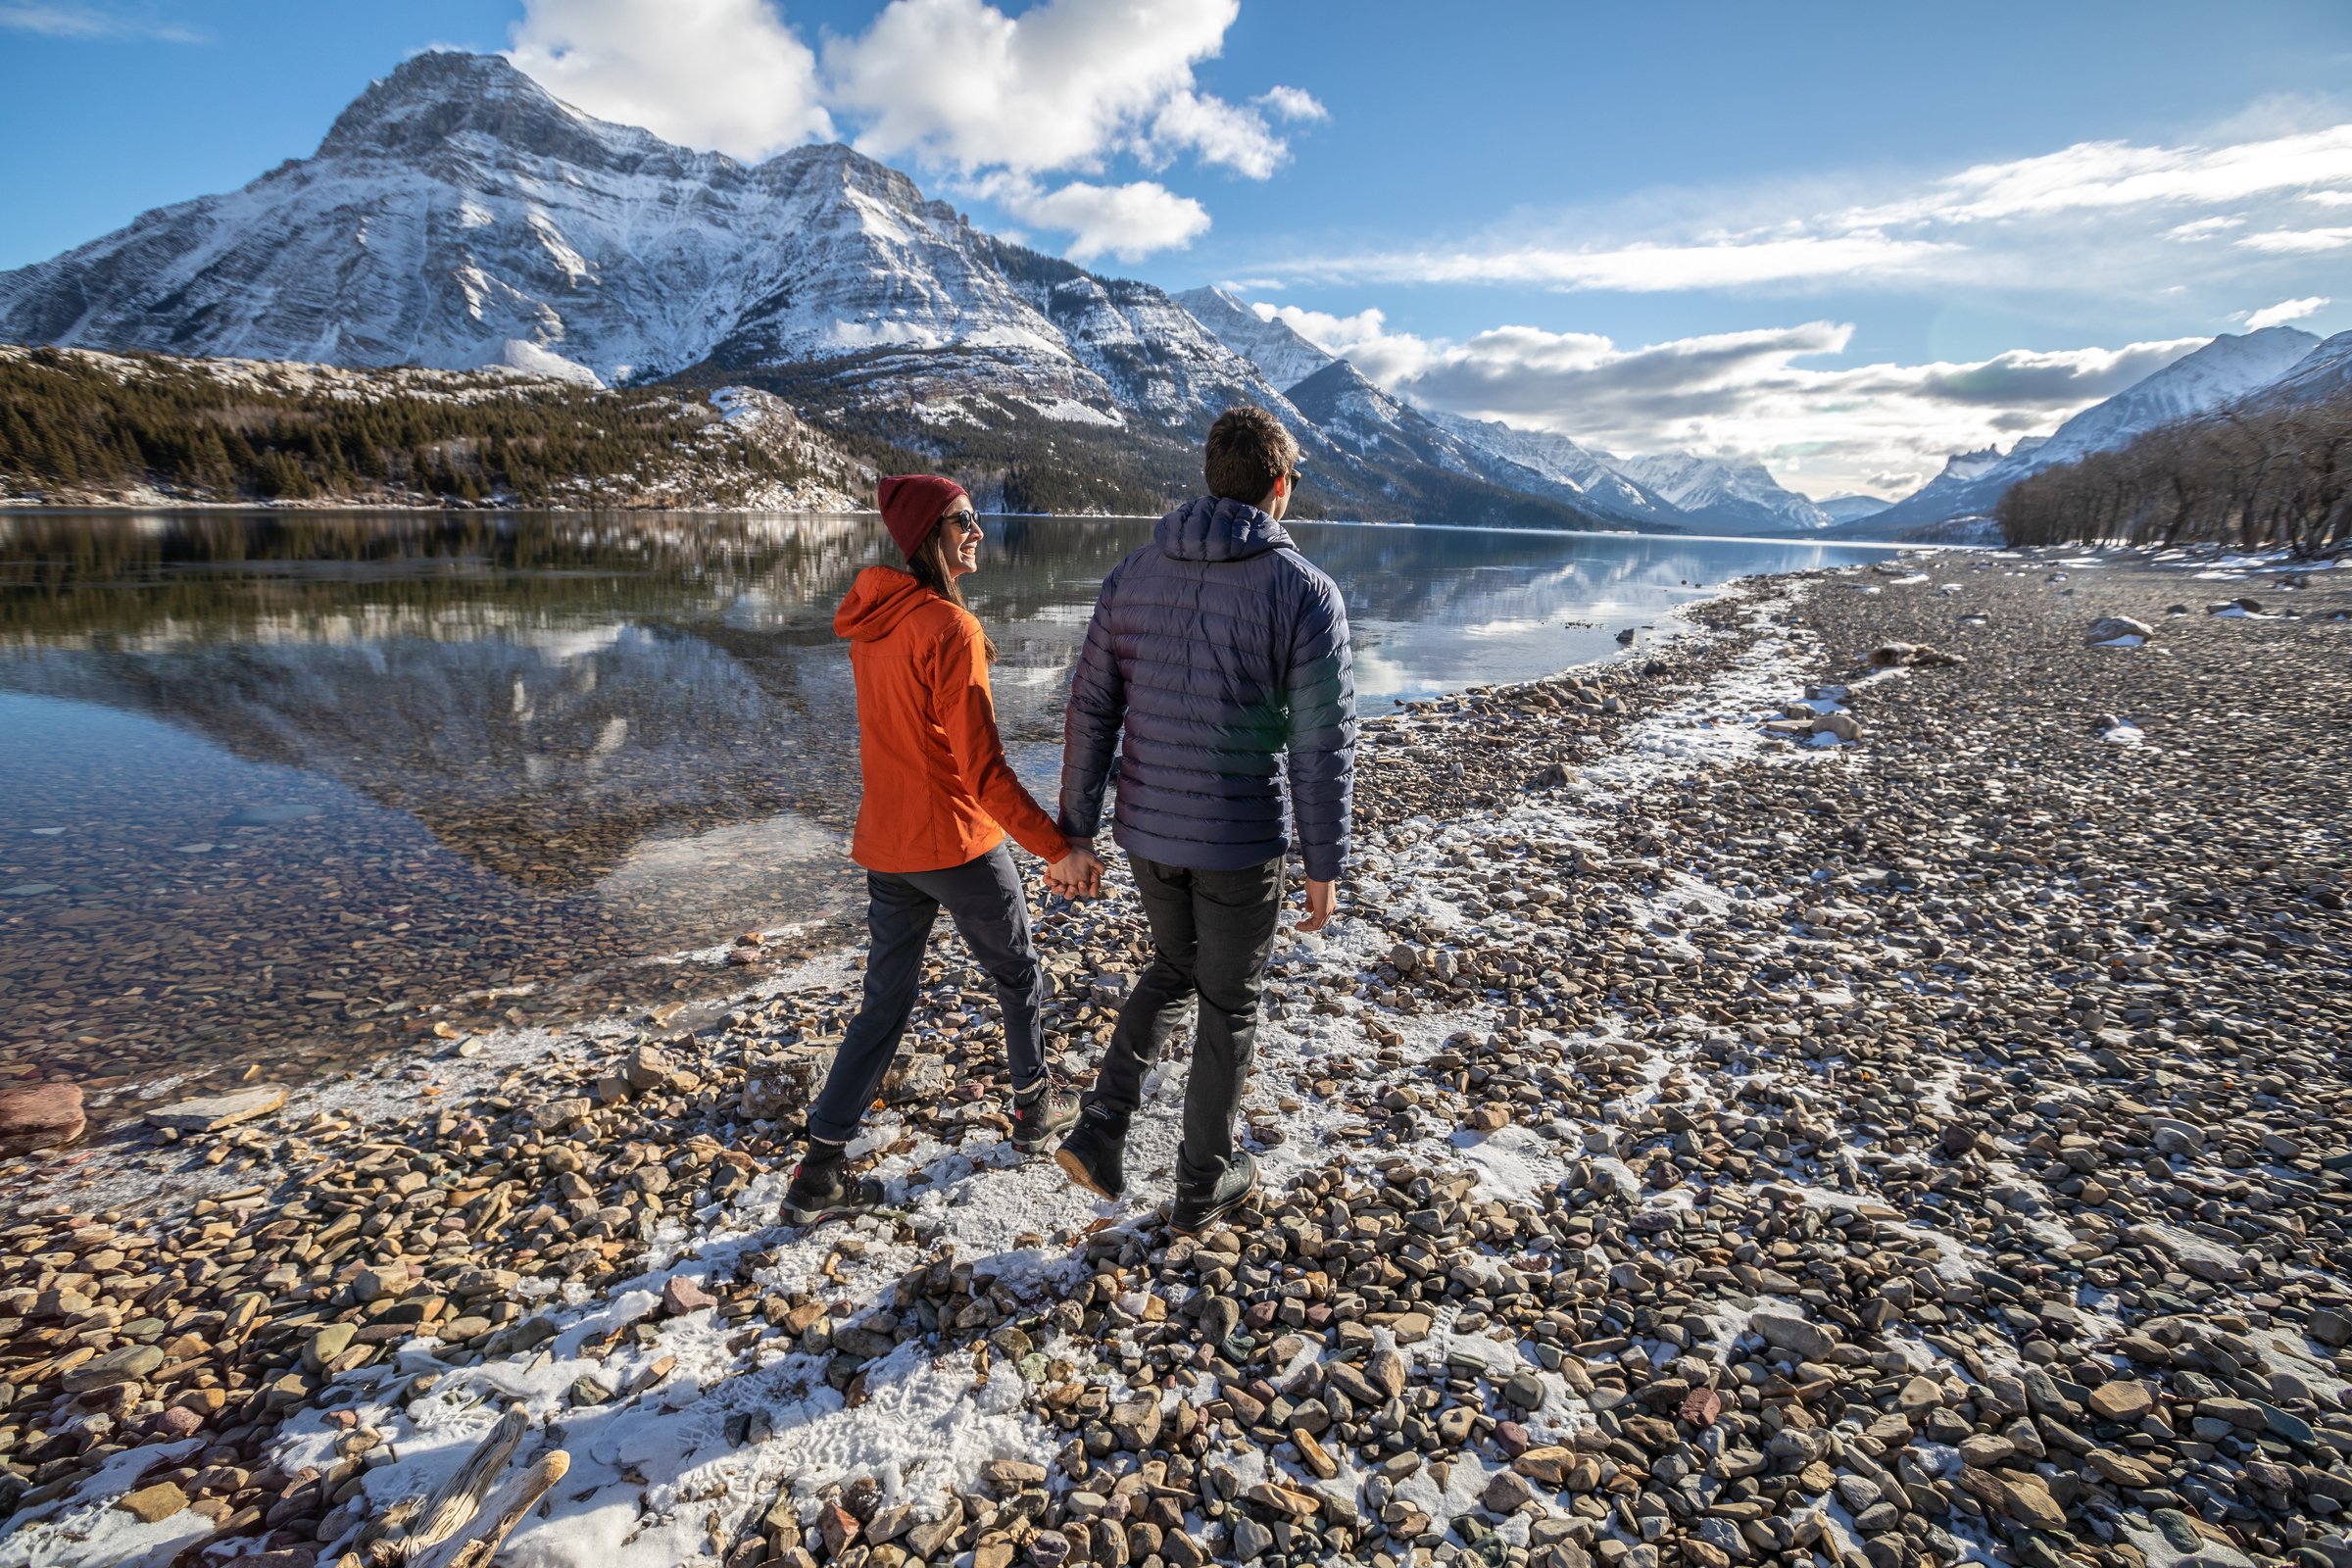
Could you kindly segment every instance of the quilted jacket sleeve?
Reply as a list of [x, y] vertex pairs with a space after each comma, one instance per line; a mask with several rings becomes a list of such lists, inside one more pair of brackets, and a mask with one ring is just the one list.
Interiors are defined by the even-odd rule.
[[1067, 842], [1013, 772], [1004, 754], [987, 674], [986, 641], [978, 621], [960, 614], [941, 649], [940, 716], [957, 771], [989, 815], [1031, 853], [1052, 863], [1070, 853]]
[[1319, 881], [1336, 880], [1348, 848], [1352, 799], [1352, 775], [1356, 721], [1348, 624], [1342, 596], [1329, 578], [1316, 571], [1307, 578], [1304, 601], [1294, 623], [1287, 683], [1289, 717], [1288, 762], [1294, 817], [1306, 876]]
[[1116, 569], [1105, 578], [1077, 660], [1065, 719], [1065, 742], [1058, 820], [1060, 831], [1069, 837], [1095, 837], [1126, 710], [1125, 682], [1112, 644], [1109, 617], [1118, 578]]

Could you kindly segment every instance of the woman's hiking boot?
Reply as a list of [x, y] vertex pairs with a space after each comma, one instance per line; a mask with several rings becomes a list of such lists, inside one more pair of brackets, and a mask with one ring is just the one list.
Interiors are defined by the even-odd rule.
[[1056, 1084], [1050, 1074], [1029, 1090], [1014, 1094], [1011, 1142], [1024, 1154], [1043, 1151], [1052, 1140], [1069, 1129], [1080, 1118], [1079, 1097]]
[[1170, 1226], [1178, 1235], [1194, 1236], [1246, 1206], [1256, 1195], [1259, 1177], [1256, 1161], [1247, 1151], [1236, 1150], [1225, 1169], [1214, 1183], [1202, 1185], [1180, 1183], [1170, 1212]]
[[886, 1193], [882, 1183], [872, 1178], [844, 1179], [846, 1145], [810, 1137], [790, 1180], [783, 1203], [783, 1218], [788, 1223], [808, 1227], [827, 1219], [873, 1212], [884, 1206]]
[[1123, 1157], [1127, 1119], [1096, 1105], [1087, 1109], [1055, 1153], [1056, 1162], [1074, 1183], [1106, 1200], [1117, 1200], [1124, 1193]]

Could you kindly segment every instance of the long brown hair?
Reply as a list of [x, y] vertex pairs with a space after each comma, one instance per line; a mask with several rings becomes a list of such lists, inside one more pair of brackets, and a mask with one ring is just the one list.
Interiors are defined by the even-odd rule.
[[[944, 519], [930, 530], [907, 558], [907, 570], [917, 581], [968, 613], [969, 608], [950, 567], [951, 552]], [[983, 627], [983, 641], [987, 660], [992, 663], [999, 658], [996, 646]]]

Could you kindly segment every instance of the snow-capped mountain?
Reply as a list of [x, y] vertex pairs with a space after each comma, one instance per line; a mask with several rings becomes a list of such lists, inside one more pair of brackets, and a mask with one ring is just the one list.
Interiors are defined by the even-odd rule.
[[[1828, 526], [1834, 520], [1802, 497], [1780, 487], [1761, 466], [1673, 454], [1628, 460], [1588, 449], [1567, 437], [1415, 406], [1379, 387], [1348, 364], [1300, 336], [1281, 320], [1265, 318], [1227, 290], [1202, 287], [1176, 297], [1226, 346], [1250, 361], [1310, 419], [1349, 452], [1410, 451], [1423, 462], [1522, 490], [1550, 494], [1612, 520], [1656, 527], [1701, 526], [1751, 532], [1783, 532]], [[1300, 380], [1286, 380], [1288, 372], [1310, 364], [1316, 368]]]
[[[1351, 363], [1342, 358], [1289, 388], [1288, 403], [1312, 424], [1314, 436], [1354, 461], [1391, 475], [1391, 494], [1410, 497], [1442, 509], [1448, 517], [1505, 525], [1591, 525], [1618, 518], [1598, 513], [1580, 490], [1460, 440], [1418, 409], [1396, 398], [1361, 374]], [[1554, 506], [1550, 517], [1541, 510], [1545, 503]]]
[[2297, 367], [2320, 341], [2312, 334], [2287, 325], [2237, 335], [2223, 335], [2067, 420], [2049, 438], [2024, 438], [2004, 456], [1985, 451], [1954, 457], [1936, 478], [1872, 520], [1893, 526], [1933, 522], [1959, 516], [1988, 515], [2008, 488], [2029, 475], [2099, 452], [2124, 446], [2141, 433], [2223, 408], [2275, 383]]
[[63, 257], [0, 276], [0, 339], [191, 355], [465, 368], [494, 364], [608, 381], [655, 378], [711, 362], [739, 370], [838, 362], [864, 365], [920, 350], [968, 388], [1020, 398], [1048, 418], [1113, 423], [1134, 412], [1165, 424], [1186, 424], [1239, 397], [1265, 401], [1275, 390], [1156, 288], [1107, 279], [994, 240], [895, 171], [839, 145], [802, 146], [756, 165], [673, 146], [644, 130], [598, 121], [558, 101], [501, 58], [442, 52], [414, 57], [344, 110], [313, 158], [289, 161], [238, 191], [163, 208]]
[[1681, 520], [1677, 510], [1567, 438], [1418, 407], [1379, 387], [1348, 361], [1335, 357], [1277, 318], [1267, 319], [1226, 289], [1192, 289], [1175, 297], [1227, 347], [1252, 362], [1320, 431], [1348, 453], [1370, 458], [1402, 454], [1446, 471], [1473, 475], [1508, 489], [1550, 497], [1595, 514], [1601, 520], [1672, 527]]
[[1308, 340], [1279, 318], [1261, 318], [1251, 307], [1227, 290], [1217, 287], [1203, 287], [1180, 292], [1173, 298], [1227, 347], [1255, 365], [1271, 384], [1286, 391], [1334, 364], [1337, 357]]
[[1836, 523], [1840, 524], [1857, 521], [1877, 514], [1886, 510], [1892, 503], [1881, 498], [1857, 494], [1828, 498], [1817, 502], [1816, 506]]
[[1495, 460], [1517, 465], [1563, 486], [1596, 510], [1626, 520], [1672, 524], [1685, 520], [1673, 503], [1620, 472], [1599, 456], [1567, 437], [1550, 432], [1518, 429], [1498, 421], [1478, 419], [1434, 410], [1426, 416], [1441, 428]]
[[[1174, 297], [1227, 347], [1250, 360], [1269, 380], [1284, 386], [1286, 403], [1307, 423], [1300, 433], [1312, 474], [1318, 444], [1334, 450], [1344, 458], [1392, 472], [1384, 487], [1393, 496], [1420, 499], [1442, 507], [1451, 516], [1522, 523], [1586, 525], [1626, 520], [1672, 526], [1663, 510], [1630, 516], [1595, 501], [1582, 486], [1496, 450], [1476, 423], [1422, 410], [1373, 383], [1348, 361], [1335, 357], [1277, 318], [1265, 318], [1226, 289], [1201, 287]], [[1505, 497], [1513, 493], [1575, 509], [1549, 519]], [[1294, 381], [1283, 378], [1299, 368], [1308, 371]]]
[[1419, 413], [1383, 391], [1346, 360], [1335, 360], [1290, 388], [1290, 402], [1330, 439], [1358, 456], [1406, 456], [1459, 473], [1476, 471], [1472, 456]]
[[2223, 335], [2103, 402], [2072, 417], [2030, 456], [2038, 468], [2122, 445], [2140, 433], [2223, 407], [2285, 375], [2319, 341], [2314, 334], [2289, 326], [2276, 326], [2240, 335]]
[[1828, 527], [1834, 521], [1807, 498], [1781, 486], [1759, 463], [1701, 457], [1683, 452], [1623, 458], [1603, 455], [1605, 460], [1621, 473], [1660, 495], [1686, 516], [1706, 526], [1743, 531], [1781, 532]]
[[[1158, 288], [1092, 272], [982, 232], [898, 172], [841, 145], [801, 146], [755, 165], [682, 148], [565, 106], [500, 58], [439, 51], [411, 59], [346, 108], [312, 157], [285, 163], [239, 190], [166, 207], [56, 259], [0, 275], [0, 341], [350, 366], [509, 367], [586, 381], [752, 386], [787, 397], [806, 417], [931, 462], [958, 464], [998, 503], [1022, 507], [1140, 506], [1199, 485], [1198, 435], [1221, 409], [1245, 401], [1267, 407], [1298, 431], [1310, 459], [1311, 504], [1339, 515], [1462, 520], [1509, 510], [1522, 522], [1568, 527], [1591, 519], [1534, 477], [1515, 495], [1444, 454], [1433, 473], [1408, 449], [1358, 459], [1292, 406], [1269, 377]], [[1330, 360], [1293, 335], [1291, 368]]]
[[2345, 331], [2322, 340], [2276, 381], [2261, 390], [2258, 397], [2262, 402], [2306, 403], [2340, 397], [2352, 389], [2352, 331]]

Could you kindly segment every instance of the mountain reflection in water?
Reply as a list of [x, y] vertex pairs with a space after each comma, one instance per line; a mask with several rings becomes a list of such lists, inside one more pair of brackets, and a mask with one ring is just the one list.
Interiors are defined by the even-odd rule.
[[[0, 1077], [72, 1076], [98, 1091], [133, 1092], [167, 1073], [220, 1076], [357, 1066], [447, 1027], [641, 1003], [724, 984], [716, 969], [639, 961], [719, 942], [734, 931], [854, 918], [861, 883], [843, 854], [858, 796], [854, 693], [830, 613], [858, 568], [897, 557], [873, 517], [166, 513], [0, 515], [0, 983], [16, 1001], [0, 1023]], [[1614, 634], [1731, 575], [1871, 558], [1851, 546], [1297, 525], [1298, 542], [1348, 595], [1366, 710], [1464, 683], [1521, 678], [1615, 652]], [[994, 518], [969, 597], [998, 643], [997, 705], [1015, 765], [1051, 805], [1067, 671], [1103, 572], [1151, 532], [1148, 520]]]

